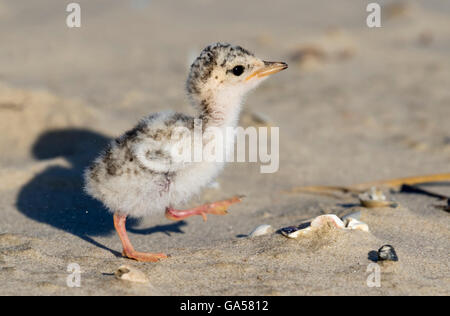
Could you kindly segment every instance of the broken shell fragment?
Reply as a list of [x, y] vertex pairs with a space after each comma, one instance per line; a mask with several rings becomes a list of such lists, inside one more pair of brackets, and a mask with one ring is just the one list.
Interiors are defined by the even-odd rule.
[[369, 198], [372, 200], [381, 201], [385, 201], [387, 200], [385, 195], [384, 195], [383, 191], [375, 187], [372, 187], [368, 194], [369, 194]]
[[368, 208], [394, 207], [396, 207], [396, 203], [387, 200], [385, 195], [384, 194], [380, 189], [373, 187], [372, 187], [370, 191], [359, 195], [359, 198], [362, 205]]
[[311, 223], [311, 227], [315, 228], [324, 226], [328, 223], [330, 223], [337, 228], [345, 228], [345, 226], [341, 219], [335, 215], [333, 214], [329, 214], [327, 215], [322, 215], [315, 218]]
[[313, 229], [309, 226], [305, 226], [305, 224], [301, 224], [303, 225], [296, 226], [292, 226], [286, 227], [281, 229], [281, 233], [286, 237], [294, 239], [305, 235], [311, 231]]
[[249, 235], [249, 237], [255, 237], [265, 235], [273, 232], [273, 229], [271, 225], [264, 224], [255, 228]]
[[346, 228], [349, 229], [356, 230], [360, 230], [365, 232], [369, 232], [369, 228], [367, 224], [356, 219], [351, 217], [348, 217], [344, 222]]
[[381, 261], [398, 261], [398, 257], [396, 253], [394, 248], [390, 245], [383, 245], [378, 251], [378, 260]]
[[124, 265], [119, 267], [117, 271], [115, 273], [116, 278], [122, 280], [139, 283], [147, 283], [150, 281], [149, 280], [145, 274], [141, 271], [137, 269], [127, 265]]
[[298, 226], [291, 226], [283, 228], [279, 231], [286, 237], [295, 239], [301, 236], [304, 236], [313, 231], [323, 227], [327, 225], [340, 229], [346, 229], [359, 230], [369, 232], [369, 228], [368, 225], [350, 216], [351, 215], [356, 216], [357, 213], [350, 214], [348, 215], [345, 223], [335, 215], [333, 214], [322, 215], [317, 217], [310, 223], [304, 223]]

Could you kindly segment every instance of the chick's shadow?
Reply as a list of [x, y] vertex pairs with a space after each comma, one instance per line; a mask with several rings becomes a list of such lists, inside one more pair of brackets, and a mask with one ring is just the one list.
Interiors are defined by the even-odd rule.
[[[83, 174], [84, 170], [97, 156], [110, 140], [108, 137], [88, 130], [78, 129], [62, 129], [48, 131], [39, 136], [32, 148], [32, 155], [39, 160], [45, 160], [59, 157], [63, 157], [70, 163], [71, 167], [51, 166], [35, 176], [32, 180], [23, 186], [18, 195], [16, 204], [20, 212], [33, 220], [44, 223], [77, 236], [86, 241], [96, 246], [109, 251], [120, 257], [119, 252], [110, 249], [94, 240], [92, 236], [106, 236], [112, 234], [114, 230], [111, 215], [100, 202], [89, 197], [83, 190], [84, 183]], [[130, 219], [126, 222], [132, 232], [139, 234], [149, 234], [160, 232], [170, 235], [170, 232], [183, 233], [180, 228], [187, 224], [184, 222], [178, 222], [174, 224], [156, 226], [148, 229], [137, 229], [133, 228], [138, 224], [137, 220]]]

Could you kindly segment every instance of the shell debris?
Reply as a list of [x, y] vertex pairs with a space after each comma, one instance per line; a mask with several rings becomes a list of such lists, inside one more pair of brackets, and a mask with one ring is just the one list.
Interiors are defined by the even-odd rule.
[[345, 228], [344, 224], [336, 215], [332, 214], [328, 214], [326, 215], [322, 215], [317, 217], [312, 221], [303, 223], [297, 226], [293, 226], [285, 227], [280, 230], [281, 234], [289, 238], [295, 239], [297, 238], [306, 236], [318, 229], [326, 225], [331, 224], [331, 226], [341, 229]]
[[122, 265], [116, 270], [115, 275], [116, 278], [122, 280], [132, 282], [146, 284], [144, 283], [149, 283], [149, 280], [147, 276], [141, 271], [137, 269], [127, 265]]
[[281, 234], [289, 238], [295, 239], [297, 238], [306, 236], [310, 233], [318, 229], [327, 225], [338, 229], [349, 230], [359, 230], [369, 232], [369, 228], [367, 224], [355, 218], [360, 216], [360, 212], [358, 212], [347, 215], [344, 221], [343, 221], [337, 216], [333, 214], [322, 215], [315, 218], [309, 223], [303, 223], [298, 226], [291, 226], [285, 227], [280, 230]]
[[298, 226], [293, 226], [285, 227], [280, 230], [282, 235], [283, 235], [289, 238], [295, 239], [301, 236], [305, 236], [306, 235], [312, 231], [312, 228], [309, 226], [305, 226], [307, 225], [303, 224]]
[[378, 251], [378, 260], [381, 261], [394, 261], [394, 262], [398, 261], [398, 257], [395, 250], [393, 246], [389, 245], [383, 245]]
[[344, 221], [345, 227], [346, 229], [359, 230], [366, 232], [369, 232], [369, 226], [365, 223], [354, 218], [350, 217], [349, 217]]
[[373, 187], [367, 192], [359, 195], [359, 199], [361, 203], [364, 207], [371, 208], [393, 207], [397, 207], [397, 203], [387, 200], [386, 196], [384, 195], [383, 191], [378, 188], [374, 187]]
[[360, 230], [362, 231], [369, 232], [369, 226], [365, 223], [360, 220], [361, 218], [361, 211], [357, 211], [357, 212], [350, 213], [342, 217], [342, 222], [343, 220], [346, 229]]
[[317, 217], [311, 222], [311, 226], [312, 228], [316, 228], [321, 227], [329, 223], [331, 224], [337, 228], [345, 228], [344, 224], [340, 218], [333, 214], [328, 214], [326, 215], [322, 215]]
[[268, 234], [273, 232], [274, 231], [271, 225], [266, 224], [262, 224], [254, 229], [248, 236], [252, 238]]

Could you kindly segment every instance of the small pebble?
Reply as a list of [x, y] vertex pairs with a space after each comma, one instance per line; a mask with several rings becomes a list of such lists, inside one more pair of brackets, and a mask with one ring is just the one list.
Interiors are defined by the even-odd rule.
[[249, 235], [249, 237], [255, 237], [265, 235], [273, 232], [273, 229], [271, 225], [263, 224], [254, 229]]
[[119, 267], [117, 271], [115, 273], [116, 278], [122, 280], [139, 283], [147, 283], [150, 281], [149, 280], [145, 274], [141, 271], [137, 269], [127, 265], [122, 265], [124, 266]]
[[390, 245], [383, 245], [378, 251], [378, 260], [381, 261], [398, 261], [398, 258], [394, 248]]

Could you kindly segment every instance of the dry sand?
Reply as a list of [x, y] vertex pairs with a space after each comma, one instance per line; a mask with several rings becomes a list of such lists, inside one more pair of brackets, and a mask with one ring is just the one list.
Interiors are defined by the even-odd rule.
[[[382, 179], [450, 171], [450, 4], [445, 1], [408, 1], [405, 6], [386, 7], [380, 30], [365, 27], [366, 1], [276, 1], [210, 1], [206, 0], [184, 1], [176, 6], [163, 1], [79, 1], [82, 7], [82, 28], [69, 30], [65, 25], [65, 6], [56, 1], [0, 2], [0, 177], [0, 295], [162, 294], [177, 295], [270, 295], [327, 294], [345, 295], [450, 294], [450, 222], [448, 213], [434, 206], [444, 203], [422, 195], [392, 194], [401, 206], [397, 209], [363, 209], [362, 220], [369, 224], [371, 233], [329, 230], [298, 240], [290, 240], [277, 233], [251, 239], [244, 237], [257, 226], [264, 223], [279, 229], [325, 213], [344, 214], [356, 199], [337, 200], [329, 197], [281, 193], [299, 185], [345, 185]], [[144, 115], [167, 108], [192, 113], [183, 89], [189, 61], [203, 46], [219, 40], [239, 44], [268, 59], [288, 61], [290, 68], [265, 83], [247, 99], [245, 125], [256, 123], [251, 114], [268, 118], [271, 124], [280, 127], [280, 170], [273, 174], [260, 174], [258, 164], [230, 164], [218, 180], [220, 187], [209, 189], [191, 204], [243, 194], [249, 197], [223, 217], [210, 217], [206, 225], [199, 217], [173, 224], [161, 215], [130, 224], [131, 238], [138, 250], [171, 253], [170, 259], [157, 263], [136, 263], [119, 257], [120, 242], [113, 230], [110, 214], [82, 193], [81, 171], [108, 139], [117, 136]], [[400, 261], [381, 265], [381, 288], [367, 287], [369, 253], [387, 243], [394, 245]], [[113, 272], [125, 263], [146, 273], [152, 286], [136, 285], [114, 279]], [[81, 288], [66, 287], [67, 267], [70, 263], [80, 264], [83, 273]], [[449, 187], [432, 187], [437, 193], [450, 194]]]

